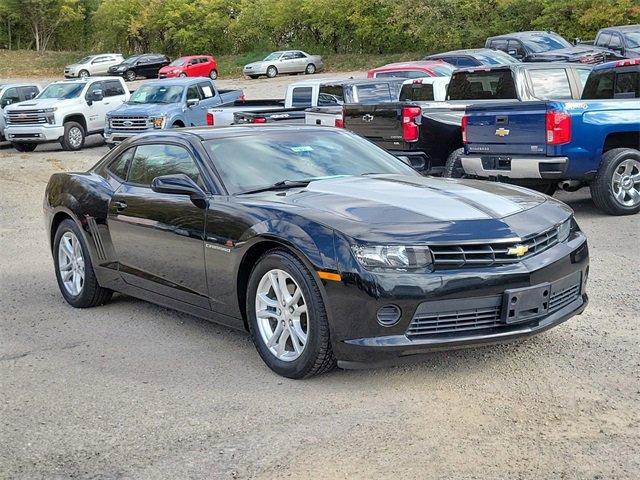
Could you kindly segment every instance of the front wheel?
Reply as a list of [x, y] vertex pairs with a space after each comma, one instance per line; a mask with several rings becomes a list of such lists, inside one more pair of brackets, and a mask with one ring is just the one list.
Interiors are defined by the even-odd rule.
[[133, 81], [136, 79], [136, 75], [134, 71], [130, 70], [128, 70], [125, 74], [125, 79], [128, 81]]
[[212, 80], [216, 80], [218, 78], [218, 74], [217, 70], [213, 69], [209, 74], [209, 78]]
[[640, 151], [630, 148], [615, 148], [603, 154], [600, 168], [590, 186], [592, 198], [597, 208], [611, 215], [626, 215], [635, 214], [640, 211]]
[[12, 146], [19, 152], [32, 152], [36, 149], [37, 145], [36, 143], [12, 142]]
[[86, 70], [82, 70], [78, 73], [78, 77], [81, 79], [85, 79], [89, 77], [90, 75], [88, 71]]
[[83, 147], [85, 140], [85, 131], [83, 127], [79, 123], [75, 122], [68, 122], [64, 124], [64, 133], [62, 139], [61, 144], [64, 150], [69, 151], [75, 151], [79, 150]]
[[181, 78], [183, 78], [187, 77], [187, 74], [183, 72], [179, 74], [180, 79]]
[[113, 291], [100, 287], [95, 276], [87, 247], [79, 228], [75, 222], [70, 219], [66, 219], [59, 226], [54, 237], [53, 250], [56, 277], [62, 295], [69, 304], [77, 308], [85, 308], [92, 307], [106, 303], [111, 298]]
[[306, 66], [305, 73], [310, 75], [315, 73], [316, 72], [316, 68], [314, 64], [311, 63]]
[[465, 178], [465, 172], [462, 165], [461, 157], [464, 153], [464, 148], [458, 148], [451, 153], [447, 159], [445, 165], [443, 176], [449, 178]]
[[283, 376], [296, 379], [314, 376], [330, 370], [337, 364], [331, 348], [329, 328], [325, 306], [318, 287], [312, 274], [299, 259], [284, 249], [274, 249], [265, 253], [259, 260], [250, 275], [247, 292], [246, 307], [250, 330], [255, 346], [264, 362], [275, 372]]
[[277, 77], [278, 72], [277, 68], [274, 66], [269, 66], [266, 72], [266, 76], [269, 78], [274, 78], [276, 75]]

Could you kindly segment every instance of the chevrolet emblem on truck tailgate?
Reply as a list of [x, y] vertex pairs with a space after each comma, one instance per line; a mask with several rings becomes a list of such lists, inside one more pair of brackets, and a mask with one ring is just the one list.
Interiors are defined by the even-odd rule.
[[371, 123], [374, 118], [374, 116], [370, 114], [365, 114], [362, 118], [363, 121], [367, 123]]
[[508, 136], [511, 130], [501, 127], [497, 129], [496, 128], [495, 134], [496, 136], [503, 137]]
[[524, 255], [529, 251], [529, 247], [525, 245], [517, 245], [509, 248], [507, 252], [508, 255], [514, 255], [518, 257], [520, 257]]

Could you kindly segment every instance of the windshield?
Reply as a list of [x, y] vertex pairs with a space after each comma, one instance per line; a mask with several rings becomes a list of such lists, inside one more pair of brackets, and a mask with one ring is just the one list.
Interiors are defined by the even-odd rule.
[[172, 66], [182, 66], [186, 64], [186, 59], [181, 57], [175, 60], [168, 65]]
[[416, 171], [395, 157], [369, 142], [349, 132], [327, 130], [322, 132], [315, 129], [307, 131], [299, 130], [288, 132], [269, 132], [263, 131], [251, 132], [238, 136], [213, 140], [203, 143], [214, 160], [224, 183], [230, 193], [235, 194], [266, 187], [285, 180], [293, 181], [379, 173], [386, 174], [419, 175]]
[[150, 85], [143, 85], [132, 94], [128, 103], [135, 104], [166, 104], [177, 103], [181, 101], [184, 87], [180, 86]]
[[571, 47], [571, 44], [558, 35], [549, 34], [547, 35], [533, 35], [530, 37], [521, 39], [528, 49], [535, 53], [540, 53], [558, 49], [567, 48]]
[[68, 83], [64, 84], [52, 84], [46, 87], [38, 97], [40, 99], [44, 98], [49, 99], [69, 99], [79, 97], [86, 83]]
[[83, 58], [77, 62], [76, 63], [80, 64], [84, 64], [89, 63], [92, 59], [94, 57], [90, 56], [88, 56]]
[[282, 52], [274, 52], [270, 54], [262, 61], [271, 61], [279, 59], [282, 54]]
[[639, 31], [625, 32], [625, 37], [629, 48], [634, 48], [632, 49], [639, 48], [640, 46], [640, 29]]
[[502, 69], [494, 71], [478, 71], [472, 72], [462, 71], [454, 74], [448, 88], [448, 100], [472, 100], [495, 99], [517, 99], [517, 93], [511, 70], [509, 69]]
[[484, 65], [504, 65], [511, 64], [520, 63], [518, 60], [504, 52], [496, 50], [489, 53], [473, 53], [472, 56], [478, 60]]
[[139, 56], [133, 56], [128, 58], [121, 63], [125, 64], [134, 64], [139, 58]]

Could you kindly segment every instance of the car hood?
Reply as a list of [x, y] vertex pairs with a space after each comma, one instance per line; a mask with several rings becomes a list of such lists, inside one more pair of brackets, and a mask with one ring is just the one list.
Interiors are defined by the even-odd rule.
[[65, 68], [72, 69], [76, 69], [81, 67], [85, 65], [83, 64], [74, 63], [74, 64], [67, 65]]
[[117, 108], [111, 111], [107, 115], [108, 117], [115, 116], [140, 116], [163, 115], [178, 104], [151, 104], [123, 104]]
[[540, 53], [534, 53], [533, 56], [539, 58], [551, 58], [555, 59], [568, 60], [591, 56], [599, 55], [606, 51], [605, 49], [590, 47], [592, 46], [585, 46], [577, 45], [575, 46], [552, 50]]
[[9, 106], [5, 111], [21, 110], [44, 109], [56, 107], [60, 108], [69, 105], [76, 104], [79, 98], [75, 98], [62, 100], [53, 98], [45, 98], [43, 99], [38, 99], [25, 101]]
[[177, 66], [170, 66], [168, 65], [161, 68], [160, 67], [159, 73], [166, 73], [171, 72], [174, 70], [182, 70], [183, 67]]
[[246, 65], [245, 66], [244, 68], [257, 68], [263, 65], [264, 62], [263, 61], [259, 61], [257, 62], [253, 62]]
[[523, 188], [492, 182], [393, 175], [336, 178], [311, 182], [306, 188], [263, 193], [247, 196], [244, 201], [257, 203], [265, 207], [284, 209], [321, 223], [356, 239], [370, 241], [403, 242], [499, 239], [525, 236], [542, 231], [566, 219], [571, 213], [569, 207], [546, 196]]

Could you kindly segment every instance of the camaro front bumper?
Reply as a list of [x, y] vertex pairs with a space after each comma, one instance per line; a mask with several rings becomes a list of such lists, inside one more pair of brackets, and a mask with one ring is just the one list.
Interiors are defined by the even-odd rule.
[[[427, 274], [414, 274], [403, 272], [392, 274], [372, 274], [351, 278], [343, 275], [343, 285], [326, 282], [326, 291], [334, 352], [342, 368], [357, 368], [394, 364], [417, 360], [416, 356], [437, 350], [448, 350], [504, 342], [533, 335], [553, 327], [582, 312], [586, 307], [588, 300], [585, 290], [588, 273], [588, 249], [585, 236], [577, 231], [568, 242], [557, 244], [547, 250], [511, 265], [438, 271]], [[398, 322], [386, 327], [377, 320], [382, 307], [396, 306], [401, 313]], [[511, 318], [515, 297], [519, 298], [522, 311]]]

